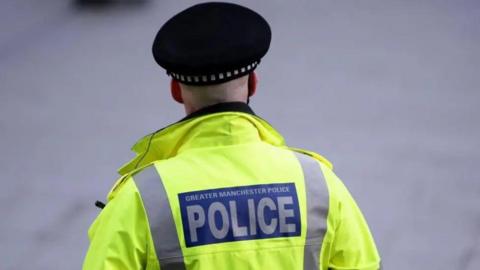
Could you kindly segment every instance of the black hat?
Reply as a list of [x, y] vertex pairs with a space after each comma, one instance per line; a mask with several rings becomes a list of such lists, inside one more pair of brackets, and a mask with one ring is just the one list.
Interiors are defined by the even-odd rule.
[[245, 7], [236, 4], [228, 3], [213, 2], [195, 5], [179, 13], [166, 22], [157, 33], [152, 49], [155, 60], [160, 66], [166, 69], [168, 74], [182, 83], [194, 85], [204, 85], [222, 83], [245, 75], [253, 71], [260, 62], [260, 60], [268, 51], [271, 39], [271, 33], [269, 25], [261, 15]]

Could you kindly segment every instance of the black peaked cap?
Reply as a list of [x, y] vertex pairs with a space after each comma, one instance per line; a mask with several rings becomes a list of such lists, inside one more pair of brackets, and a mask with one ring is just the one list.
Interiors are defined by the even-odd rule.
[[168, 74], [185, 84], [200, 85], [216, 84], [231, 80], [252, 72], [269, 49], [271, 38], [271, 30], [266, 20], [259, 14], [245, 7], [236, 4], [217, 2], [210, 2], [192, 6], [174, 16], [163, 25], [157, 34], [152, 49], [155, 60], [160, 66], [166, 69]]

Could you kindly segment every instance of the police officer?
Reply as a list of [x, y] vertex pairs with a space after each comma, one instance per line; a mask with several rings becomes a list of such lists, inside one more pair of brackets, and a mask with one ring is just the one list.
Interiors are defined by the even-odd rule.
[[269, 48], [271, 37], [270, 27], [263, 17], [249, 9], [232, 3], [203, 3], [188, 8], [167, 21], [158, 32], [153, 45], [153, 54], [156, 61], [172, 77], [171, 92], [173, 99], [184, 105], [187, 116], [179, 122], [141, 138], [132, 148], [138, 156], [119, 169], [121, 176], [109, 194], [107, 204], [89, 230], [91, 244], [85, 259], [84, 270], [117, 269], [348, 269], [374, 270], [380, 268], [380, 259], [366, 222], [351, 195], [333, 172], [331, 163], [316, 153], [286, 146], [282, 137], [273, 127], [256, 115], [247, 104], [256, 89], [256, 77], [254, 71]]

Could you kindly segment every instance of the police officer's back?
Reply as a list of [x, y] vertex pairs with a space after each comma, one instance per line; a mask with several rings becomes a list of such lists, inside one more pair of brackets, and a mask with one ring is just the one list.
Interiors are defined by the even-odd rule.
[[247, 104], [256, 89], [256, 77], [254, 71], [269, 48], [271, 37], [270, 27], [260, 15], [246, 8], [234, 4], [220, 3], [207, 3], [194, 6], [178, 14], [164, 24], [155, 38], [153, 52], [156, 61], [172, 78], [171, 90], [173, 98], [185, 106], [187, 117], [176, 123], [146, 136], [137, 142], [133, 149], [138, 155], [119, 170], [121, 176], [109, 195], [109, 201], [90, 229], [91, 245], [85, 260], [84, 269], [356, 269], [380, 269], [380, 261], [375, 245], [363, 216], [345, 187], [332, 171], [332, 165], [318, 154], [286, 146], [281, 135], [265, 121], [256, 115]]

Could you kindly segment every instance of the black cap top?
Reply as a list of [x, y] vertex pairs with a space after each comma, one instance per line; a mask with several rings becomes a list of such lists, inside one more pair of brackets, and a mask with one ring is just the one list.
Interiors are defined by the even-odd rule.
[[240, 77], [253, 71], [268, 50], [271, 39], [271, 33], [269, 25], [261, 15], [245, 7], [236, 4], [228, 3], [213, 2], [195, 5], [179, 13], [166, 22], [161, 28], [155, 38], [152, 50], [156, 62], [165, 69], [169, 75], [185, 84], [200, 85], [215, 84], [225, 82]]

